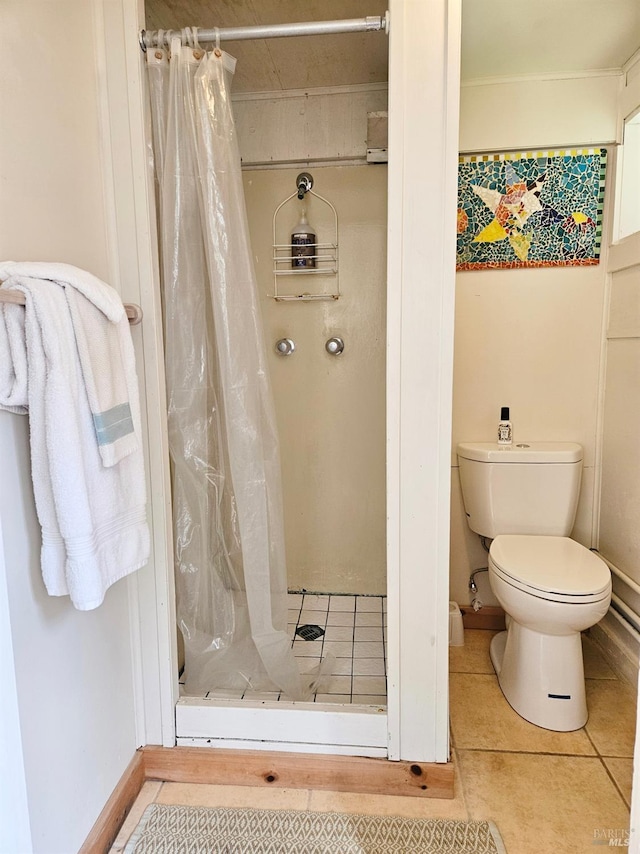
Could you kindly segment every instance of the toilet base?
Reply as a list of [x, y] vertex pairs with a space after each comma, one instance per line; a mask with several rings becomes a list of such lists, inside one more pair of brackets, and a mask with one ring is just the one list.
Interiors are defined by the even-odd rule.
[[512, 618], [509, 623], [508, 631], [499, 633], [492, 640], [490, 648], [491, 659], [503, 694], [514, 710], [526, 720], [540, 727], [556, 731], [570, 731], [579, 729], [586, 723], [588, 715], [586, 701], [581, 636], [579, 632], [559, 636], [542, 634], [519, 624]]

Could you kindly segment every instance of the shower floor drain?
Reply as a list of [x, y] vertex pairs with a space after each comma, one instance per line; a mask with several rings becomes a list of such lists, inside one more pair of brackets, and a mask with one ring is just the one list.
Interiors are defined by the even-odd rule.
[[294, 633], [306, 641], [313, 641], [322, 637], [325, 633], [324, 629], [316, 625], [304, 625], [298, 627]]

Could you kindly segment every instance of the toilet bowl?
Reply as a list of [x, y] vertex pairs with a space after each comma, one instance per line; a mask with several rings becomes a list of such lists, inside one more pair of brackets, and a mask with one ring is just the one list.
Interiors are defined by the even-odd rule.
[[492, 589], [507, 616], [507, 631], [495, 636], [491, 644], [491, 657], [503, 694], [517, 713], [534, 724], [551, 730], [566, 731], [581, 728], [587, 720], [582, 652], [580, 632], [592, 626], [607, 613], [611, 596], [611, 572], [599, 557], [568, 537], [574, 524], [580, 490], [583, 450], [579, 444], [568, 442], [523, 442], [511, 445], [481, 442], [457, 445], [460, 478], [467, 523], [481, 537], [492, 540], [489, 555], [489, 577]]
[[489, 579], [494, 594], [509, 617], [508, 629], [494, 637], [491, 644], [491, 658], [504, 696], [517, 713], [530, 722], [550, 730], [567, 731], [578, 729], [586, 723], [587, 713], [580, 632], [595, 624], [607, 613], [611, 596], [611, 578], [609, 569], [599, 557], [575, 541], [563, 536], [499, 535], [492, 542], [489, 555]]

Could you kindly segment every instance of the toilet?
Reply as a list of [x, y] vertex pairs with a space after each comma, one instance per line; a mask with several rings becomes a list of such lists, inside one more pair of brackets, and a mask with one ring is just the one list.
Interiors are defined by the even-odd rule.
[[600, 557], [569, 538], [576, 514], [582, 471], [582, 447], [574, 443], [533, 442], [508, 445], [493, 443], [460, 443], [457, 448], [462, 494], [469, 528], [492, 542], [489, 551], [489, 577], [492, 590], [507, 615], [507, 631], [497, 634], [491, 642], [491, 658], [503, 695], [518, 714], [530, 722], [550, 730], [569, 731], [581, 728], [588, 721], [580, 632], [597, 623], [608, 612], [611, 596], [611, 573]]

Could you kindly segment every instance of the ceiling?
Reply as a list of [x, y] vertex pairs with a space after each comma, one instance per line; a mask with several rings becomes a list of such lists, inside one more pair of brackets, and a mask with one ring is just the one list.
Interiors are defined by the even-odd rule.
[[[238, 59], [233, 86], [233, 92], [254, 92], [383, 82], [387, 80], [388, 40], [383, 31], [334, 35], [225, 42], [222, 47]], [[146, 0], [147, 29], [170, 28], [177, 29], [194, 24], [203, 28], [252, 26], [264, 24], [355, 18], [385, 14], [388, 0]]]
[[589, 71], [619, 68], [640, 48], [640, 0], [512, 0], [508, 4], [502, 0], [463, 0], [462, 80], [501, 76]]
[[[640, 47], [640, 0], [509, 0], [463, 0], [462, 79], [467, 82], [479, 78], [619, 69]], [[388, 42], [383, 32], [228, 42], [224, 42], [224, 48], [238, 59], [234, 83], [234, 92], [253, 92], [383, 82], [387, 80]], [[204, 28], [246, 26], [384, 15], [388, 0], [146, 0], [147, 30], [198, 26]]]

